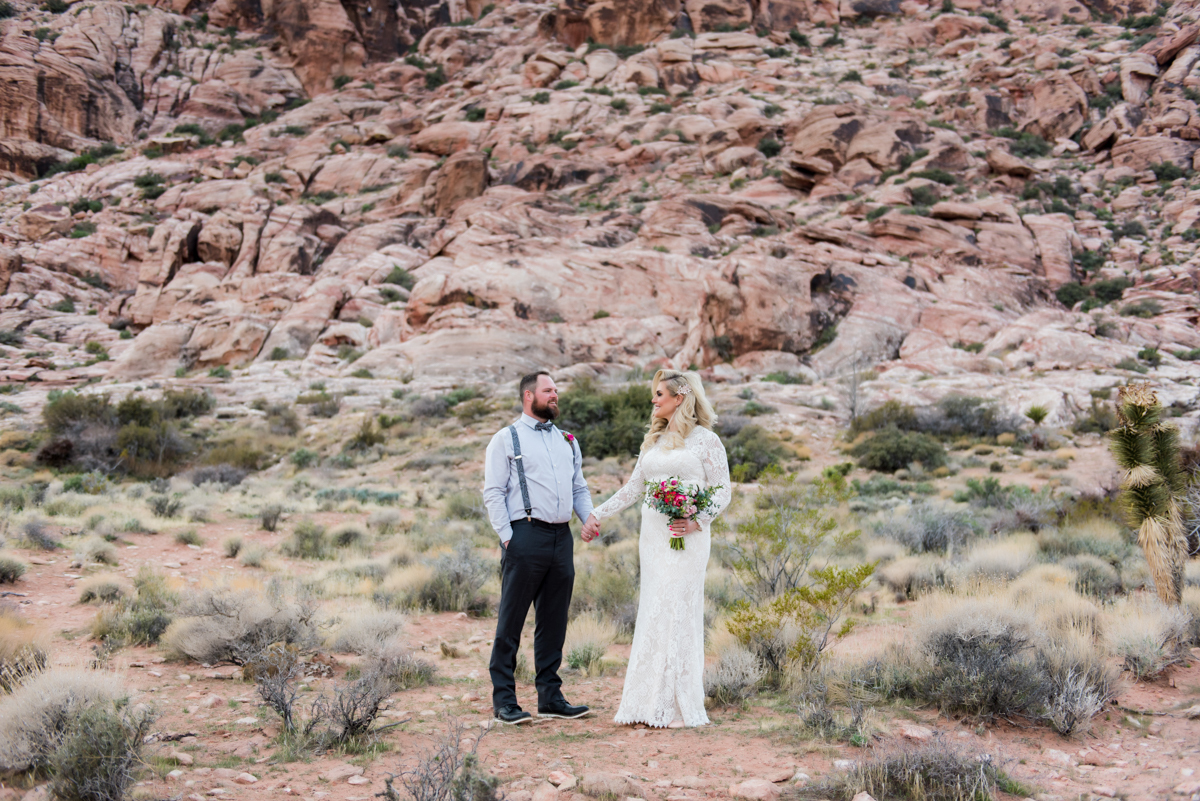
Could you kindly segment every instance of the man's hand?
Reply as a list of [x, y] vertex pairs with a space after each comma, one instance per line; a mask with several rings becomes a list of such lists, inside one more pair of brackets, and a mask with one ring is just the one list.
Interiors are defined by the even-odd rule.
[[502, 549], [507, 550], [508, 541], [501, 541]]
[[589, 542], [600, 535], [600, 523], [593, 513], [584, 524], [581, 535], [584, 542]]

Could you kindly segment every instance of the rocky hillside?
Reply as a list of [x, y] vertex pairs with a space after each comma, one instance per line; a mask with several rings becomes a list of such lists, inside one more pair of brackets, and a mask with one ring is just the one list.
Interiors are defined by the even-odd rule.
[[716, 381], [787, 373], [793, 394], [852, 412], [891, 397], [922, 403], [956, 390], [992, 396], [1017, 410], [1044, 404], [1054, 425], [1069, 424], [1115, 384], [1150, 370], [1179, 414], [1196, 415], [1199, 366], [1196, 150], [1200, 150], [1200, 14], [1191, 3], [920, 0], [671, 0], [408, 4], [370, 0], [89, 2], [6, 0], [0, 9], [0, 165], [0, 382], [50, 382], [168, 377], [225, 367], [257, 384], [302, 375], [505, 382], [534, 367], [591, 371], [697, 365]]

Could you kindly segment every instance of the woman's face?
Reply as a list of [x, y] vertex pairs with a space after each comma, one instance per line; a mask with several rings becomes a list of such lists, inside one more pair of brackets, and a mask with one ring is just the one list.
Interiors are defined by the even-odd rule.
[[653, 395], [652, 401], [654, 408], [654, 418], [670, 419], [675, 412], [683, 402], [684, 395], [673, 395], [663, 382], [659, 382], [656, 386]]

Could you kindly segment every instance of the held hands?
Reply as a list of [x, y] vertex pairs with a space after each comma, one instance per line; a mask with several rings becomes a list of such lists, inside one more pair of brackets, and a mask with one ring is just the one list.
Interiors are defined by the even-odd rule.
[[700, 525], [693, 519], [677, 519], [668, 524], [673, 536], [685, 535], [693, 533], [700, 530]]
[[581, 535], [583, 540], [588, 543], [600, 535], [600, 523], [593, 513], [584, 524]]

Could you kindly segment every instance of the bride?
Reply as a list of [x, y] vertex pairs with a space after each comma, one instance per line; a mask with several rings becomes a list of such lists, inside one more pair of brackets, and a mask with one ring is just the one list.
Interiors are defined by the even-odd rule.
[[[720, 485], [709, 513], [694, 520], [672, 522], [663, 514], [644, 505], [639, 544], [641, 578], [639, 608], [621, 703], [615, 719], [617, 723], [643, 723], [657, 727], [699, 726], [709, 723], [704, 706], [704, 592], [706, 568], [710, 552], [710, 523], [730, 502], [730, 478], [725, 448], [712, 427], [717, 419], [696, 373], [659, 370], [652, 379], [654, 412], [635, 467], [627, 483], [594, 513], [600, 522], [645, 498], [645, 482], [674, 478], [703, 487]], [[673, 550], [669, 545], [671, 536], [686, 536], [684, 550]]]

